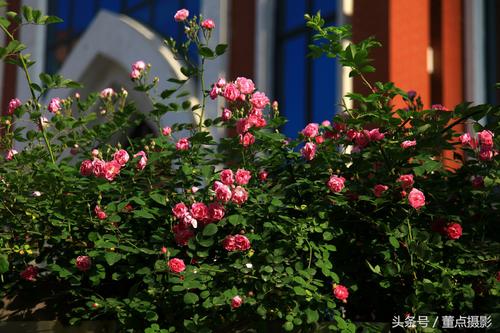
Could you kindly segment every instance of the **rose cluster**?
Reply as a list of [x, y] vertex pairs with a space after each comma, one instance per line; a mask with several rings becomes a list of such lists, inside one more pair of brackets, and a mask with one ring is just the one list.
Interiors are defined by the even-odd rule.
[[491, 131], [487, 130], [482, 131], [477, 133], [477, 138], [472, 136], [468, 133], [462, 134], [459, 138], [460, 142], [465, 146], [470, 148], [475, 149], [479, 148], [478, 155], [479, 160], [484, 161], [488, 161], [492, 160], [494, 156], [498, 155], [498, 151], [494, 148], [494, 144], [493, 139], [494, 135]]
[[[113, 181], [120, 171], [126, 164], [129, 161], [130, 157], [126, 150], [120, 149], [114, 153], [112, 161], [105, 161], [99, 158], [99, 153], [97, 150], [93, 150], [92, 154], [93, 156], [93, 160], [84, 160], [80, 167], [80, 174], [84, 176], [89, 176], [93, 175], [98, 178], [103, 178], [109, 181]], [[140, 151], [133, 156], [135, 158], [140, 157], [135, 167], [139, 170], [143, 170], [147, 164], [147, 156], [144, 151]]]

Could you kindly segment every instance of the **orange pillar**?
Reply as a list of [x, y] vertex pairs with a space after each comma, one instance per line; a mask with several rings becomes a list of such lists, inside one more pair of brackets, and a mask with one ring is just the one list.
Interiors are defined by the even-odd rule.
[[[390, 0], [389, 5], [389, 80], [393, 82], [400, 88], [406, 90], [414, 90], [421, 95], [424, 105], [428, 106], [430, 102], [430, 78], [427, 67], [427, 51], [430, 44], [430, 15], [429, 0]], [[402, 100], [396, 103], [396, 107], [404, 107]]]

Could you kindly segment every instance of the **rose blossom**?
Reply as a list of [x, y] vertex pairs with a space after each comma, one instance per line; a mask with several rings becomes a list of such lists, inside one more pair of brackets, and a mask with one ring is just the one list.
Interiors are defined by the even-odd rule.
[[250, 99], [251, 104], [256, 108], [261, 109], [262, 109], [267, 106], [270, 102], [269, 98], [263, 93], [261, 92], [255, 92]]
[[121, 149], [116, 152], [115, 152], [113, 156], [114, 160], [120, 164], [120, 166], [124, 166], [129, 160], [129, 155], [126, 150]]
[[107, 180], [109, 181], [113, 181], [114, 179], [120, 172], [121, 165], [115, 160], [111, 160], [113, 161], [107, 162], [105, 163], [103, 172], [102, 176]]
[[223, 169], [225, 170], [222, 170], [219, 176], [222, 183], [226, 185], [232, 185], [234, 182], [234, 175], [232, 170], [228, 169]]
[[402, 183], [401, 185], [403, 189], [410, 189], [414, 184], [413, 174], [405, 174], [405, 175], [401, 175], [397, 180], [397, 182], [401, 182]]
[[218, 87], [214, 84], [212, 87], [211, 91], [210, 91], [209, 95], [212, 100], [215, 100], [217, 97], [222, 91], [222, 89]]
[[207, 219], [208, 217], [208, 207], [203, 203], [196, 202], [192, 204], [191, 209], [191, 213], [193, 217], [197, 220], [202, 221]]
[[423, 193], [419, 190], [415, 188], [413, 188], [408, 195], [408, 200], [409, 202], [412, 207], [418, 210], [419, 209], [425, 205], [425, 197]]
[[210, 203], [208, 207], [208, 215], [210, 220], [213, 221], [219, 221], [223, 218], [225, 214], [225, 210], [223, 206], [218, 203]]
[[254, 135], [249, 132], [247, 132], [247, 133], [239, 135], [239, 141], [240, 143], [243, 147], [247, 147], [255, 143], [255, 139]]
[[217, 87], [221, 88], [225, 86], [226, 84], [226, 80], [223, 78], [219, 78], [215, 84]]
[[172, 229], [176, 243], [180, 246], [186, 246], [188, 242], [194, 235], [193, 231], [188, 228], [190, 227], [186, 227], [180, 224], [179, 224], [172, 226]]
[[18, 151], [14, 149], [9, 149], [6, 154], [5, 159], [9, 161], [13, 159], [14, 155], [18, 154]]
[[189, 15], [189, 11], [186, 9], [179, 9], [174, 16], [174, 20], [177, 22], [181, 22], [186, 20]]
[[111, 88], [104, 88], [100, 93], [100, 97], [104, 99], [109, 99], [115, 95], [115, 93], [113, 89]]
[[416, 146], [416, 140], [411, 140], [413, 141], [408, 140], [401, 142], [401, 147], [404, 149], [410, 148], [411, 147]]
[[133, 156], [135, 158], [140, 156], [140, 158], [138, 162], [137, 161], [136, 169], [141, 170], [142, 170], [146, 167], [148, 159], [146, 154], [144, 151], [140, 151]]
[[146, 65], [144, 61], [140, 60], [132, 64], [132, 70], [135, 70], [142, 71], [146, 69]]
[[436, 110], [445, 111], [449, 111], [446, 107], [440, 104], [433, 104], [431, 107], [431, 109]]
[[493, 147], [493, 136], [494, 136], [492, 132], [488, 130], [484, 130], [482, 131], [477, 133], [478, 135], [479, 140], [482, 147], [489, 148]]
[[264, 170], [261, 170], [258, 175], [259, 179], [259, 180], [264, 181], [266, 181], [268, 176], [268, 172]]
[[52, 113], [56, 113], [60, 111], [62, 107], [61, 104], [61, 99], [59, 98], [52, 98], [49, 103], [48, 108], [48, 110]]
[[250, 242], [246, 236], [240, 235], [227, 235], [223, 242], [223, 247], [228, 251], [245, 251], [249, 249], [251, 245], [250, 246]]
[[316, 151], [316, 144], [315, 144], [311, 142], [307, 142], [301, 150], [301, 153], [303, 157], [307, 160], [312, 161], [310, 160], [314, 159]]
[[180, 151], [185, 151], [189, 149], [189, 144], [190, 146], [189, 139], [187, 138], [180, 138], [176, 144], [176, 149]]
[[380, 184], [376, 184], [378, 185], [375, 185], [373, 190], [374, 194], [377, 198], [382, 196], [383, 192], [385, 192], [389, 187], [385, 185]]
[[234, 188], [231, 199], [235, 204], [240, 205], [247, 201], [248, 197], [248, 193], [245, 189], [240, 186], [236, 186], [238, 187]]
[[181, 203], [177, 203], [172, 209], [172, 212], [177, 219], [180, 219], [184, 217], [188, 211], [188, 209], [186, 205], [184, 203], [180, 202]]
[[78, 256], [76, 259], [75, 264], [78, 270], [84, 272], [90, 269], [91, 265], [91, 260], [89, 256]]
[[383, 139], [384, 139], [385, 135], [384, 133], [380, 133], [379, 128], [376, 128], [369, 131], [369, 135], [370, 141], [379, 141]]
[[340, 177], [336, 175], [332, 175], [329, 179], [327, 183], [328, 188], [333, 192], [337, 193], [341, 192], [345, 185], [345, 179], [344, 177]]
[[185, 267], [186, 269], [183, 259], [173, 258], [168, 261], [168, 265], [171, 271], [175, 273], [179, 273], [185, 270]]
[[107, 218], [107, 214], [101, 209], [99, 205], [96, 205], [94, 209], [94, 211], [96, 215], [99, 220], [103, 220]]
[[243, 134], [247, 132], [251, 127], [251, 123], [245, 118], [240, 118], [236, 123], [236, 130], [238, 134]]
[[21, 100], [17, 98], [13, 98], [15, 99], [11, 99], [8, 105], [8, 110], [7, 114], [9, 115], [12, 115], [18, 107], [20, 107], [22, 104]]
[[106, 162], [100, 159], [96, 158], [94, 158], [94, 160], [92, 162], [92, 170], [95, 177], [103, 177], [104, 175], [105, 166]]
[[497, 155], [497, 152], [490, 149], [492, 148], [488, 147], [484, 147], [482, 146], [480, 150], [479, 156], [478, 156], [481, 161], [489, 161], [493, 159], [493, 157]]
[[235, 84], [231, 83], [230, 83], [226, 85], [223, 92], [224, 97], [229, 101], [236, 101], [238, 98], [240, 94], [240, 92]]
[[235, 180], [236, 178], [236, 183], [240, 185], [244, 185], [248, 184], [248, 183], [251, 178], [251, 172], [247, 170], [243, 169], [238, 169], [236, 173]]
[[479, 189], [484, 187], [484, 180], [482, 176], [475, 176], [472, 180], [471, 182], [474, 189]]
[[239, 308], [243, 303], [243, 299], [239, 296], [234, 296], [231, 300], [231, 308], [234, 309]]
[[215, 193], [217, 200], [222, 201], [220, 202], [226, 203], [230, 201], [232, 197], [232, 195], [231, 191], [227, 185], [222, 184], [215, 189]]
[[462, 228], [460, 224], [456, 223], [451, 223], [453, 224], [449, 224], [446, 228], [446, 233], [449, 238], [455, 240], [461, 237], [462, 235]]
[[167, 126], [162, 129], [162, 134], [165, 136], [170, 136], [172, 132], [172, 131], [171, 127]]
[[209, 30], [211, 30], [215, 28], [215, 24], [213, 20], [211, 19], [206, 19], [202, 21], [201, 26], [206, 29]]
[[20, 273], [21, 278], [27, 281], [35, 281], [38, 274], [38, 267], [32, 265], [28, 265], [25, 269], [25, 270]]
[[315, 137], [315, 140], [317, 144], [321, 144], [325, 141], [325, 137], [321, 135], [319, 135]]
[[306, 137], [313, 138], [317, 136], [319, 133], [319, 125], [316, 123], [310, 123], [300, 132]]
[[222, 113], [222, 117], [221, 117], [223, 121], [229, 121], [232, 117], [232, 111], [226, 108], [225, 108]]
[[344, 302], [345, 302], [349, 295], [348, 289], [345, 286], [341, 285], [336, 285], [333, 289], [333, 293], [335, 297], [336, 298]]
[[356, 145], [362, 148], [366, 147], [369, 143], [371, 139], [370, 135], [370, 131], [366, 130], [364, 130], [362, 131], [357, 133], [354, 139]]
[[238, 77], [235, 81], [235, 83], [238, 88], [242, 94], [251, 94], [255, 90], [255, 86], [252, 80], [242, 77]]
[[142, 74], [141, 71], [134, 69], [130, 72], [129, 76], [132, 80], [136, 80], [140, 78], [141, 74]]
[[476, 143], [474, 137], [473, 139], [469, 133], [463, 133], [459, 138], [460, 141], [462, 145], [469, 146], [473, 148], [477, 147], [476, 146]]

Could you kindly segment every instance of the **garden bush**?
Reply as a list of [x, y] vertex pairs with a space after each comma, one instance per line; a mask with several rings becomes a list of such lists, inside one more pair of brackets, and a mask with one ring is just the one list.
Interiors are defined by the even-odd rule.
[[[49, 91], [64, 88], [78, 89], [81, 85], [58, 75], [41, 73], [36, 84], [27, 72], [33, 62], [9, 30], [12, 25], [56, 23], [60, 20], [25, 6], [20, 14], [8, 12], [0, 24], [10, 41], [1, 51], [2, 59], [23, 69], [32, 99], [11, 101], [7, 115], [1, 117], [2, 139], [5, 158], [0, 164], [1, 217], [0, 266], [2, 295], [10, 297], [23, 293], [46, 302], [58, 319], [73, 326], [83, 320], [116, 319], [124, 332], [222, 332], [259, 330], [314, 331], [325, 321], [330, 331], [354, 332], [361, 322], [390, 322], [396, 315], [406, 319], [425, 316], [491, 314], [499, 311], [499, 262], [498, 221], [500, 172], [497, 152], [499, 131], [499, 107], [491, 105], [424, 106], [416, 92], [399, 90], [393, 83], [369, 82], [364, 74], [376, 70], [370, 65], [369, 50], [380, 45], [372, 39], [343, 46], [343, 40], [350, 38], [350, 27], [327, 27], [319, 14], [305, 16], [307, 26], [315, 32], [310, 56], [335, 58], [366, 84], [369, 94], [350, 93], [338, 100], [342, 109], [320, 124], [310, 123], [293, 139], [279, 132], [286, 121], [280, 114], [278, 102], [273, 102], [247, 78], [239, 77], [205, 84], [203, 67], [226, 51], [226, 45], [212, 45], [209, 40], [217, 22], [180, 10], [173, 19], [186, 26], [187, 41], [182, 44], [171, 39], [164, 41], [182, 62], [185, 79], [169, 79], [172, 88], [155, 95], [159, 79], [151, 76], [147, 58], [132, 64], [130, 76], [137, 88], [151, 98], [153, 109], [146, 114], [138, 111], [124, 89], [116, 93], [111, 87], [99, 93], [43, 100]], [[194, 122], [160, 128], [160, 118], [179, 111], [193, 112]], [[193, 106], [183, 88], [188, 80], [201, 82], [203, 99]], [[226, 106], [215, 119], [205, 118], [205, 106], [218, 98], [225, 99]], [[131, 136], [131, 131], [146, 120], [156, 124], [159, 135]], [[224, 128], [229, 135], [216, 141], [211, 135], [210, 128]], [[201, 57], [199, 65], [189, 60], [188, 49], [195, 48]], [[453, 151], [453, 165], [444, 158], [444, 150]], [[467, 124], [467, 133], [454, 131], [458, 124]], [[23, 144], [22, 152], [13, 149], [16, 142]]]

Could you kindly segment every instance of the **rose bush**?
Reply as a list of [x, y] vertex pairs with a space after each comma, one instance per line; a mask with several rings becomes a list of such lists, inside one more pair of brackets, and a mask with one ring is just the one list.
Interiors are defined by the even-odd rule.
[[[449, 111], [442, 106], [425, 109], [416, 92], [403, 92], [391, 83], [369, 83], [364, 74], [373, 70], [368, 59], [369, 50], [378, 45], [373, 39], [343, 46], [342, 41], [350, 36], [349, 27], [325, 27], [320, 15], [306, 16], [307, 25], [316, 32], [311, 55], [336, 57], [368, 86], [370, 94], [349, 93], [346, 97], [355, 104], [320, 124], [309, 124], [292, 140], [279, 132], [286, 120], [279, 115], [279, 108], [247, 78], [220, 79], [210, 87], [204, 84], [204, 64], [225, 52], [227, 46], [208, 43], [215, 23], [179, 10], [172, 19], [186, 26], [187, 41], [180, 45], [170, 38], [166, 42], [177, 57], [184, 59], [183, 80], [170, 79], [172, 86], [153, 99], [153, 110], [147, 115], [137, 112], [126, 91], [105, 90], [83, 97], [78, 94], [44, 104], [43, 97], [49, 90], [80, 87], [77, 83], [56, 75], [40, 74], [40, 84], [32, 82], [27, 69], [32, 63], [22, 46], [7, 29], [13, 24], [49, 24], [59, 20], [24, 6], [21, 14], [9, 12], [0, 24], [10, 41], [0, 52], [5, 61], [18, 65], [25, 72], [32, 98], [25, 101], [13, 100], [2, 120], [2, 148], [7, 156], [0, 165], [2, 234], [0, 240], [0, 270], [4, 297], [28, 290], [35, 297], [42, 288], [51, 294], [44, 299], [59, 319], [74, 324], [87, 319], [113, 318], [119, 321], [122, 331], [191, 332], [266, 330], [266, 321], [285, 330], [314, 330], [320, 322], [329, 322], [329, 330], [354, 332], [358, 321], [389, 321], [396, 314], [498, 313], [499, 225], [498, 106], [464, 103]], [[152, 95], [158, 80], [149, 76], [150, 66], [141, 60], [132, 65], [130, 76], [138, 90]], [[195, 122], [160, 128], [159, 118], [184, 109], [193, 112]], [[182, 88], [187, 80], [200, 80], [204, 95], [199, 105], [191, 105]], [[127, 134], [147, 118], [157, 125], [158, 134], [133, 139]], [[216, 119], [208, 119], [203, 114], [209, 99], [224, 98], [227, 105]], [[463, 136], [453, 130], [455, 125], [489, 116], [486, 128], [477, 122], [471, 123]], [[234, 134], [215, 142], [207, 128], [224, 127]], [[444, 163], [443, 150], [454, 150], [459, 167], [451, 168]], [[186, 51], [193, 46], [200, 53], [200, 69], [189, 61]], [[398, 97], [407, 104], [405, 108], [395, 107]], [[25, 148], [16, 152], [13, 143], [24, 143]], [[34, 126], [23, 128], [25, 121], [34, 122]]]

